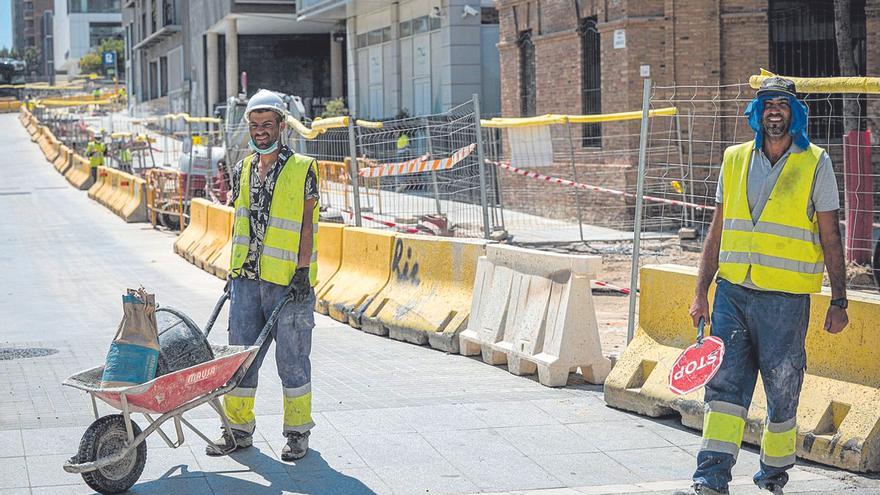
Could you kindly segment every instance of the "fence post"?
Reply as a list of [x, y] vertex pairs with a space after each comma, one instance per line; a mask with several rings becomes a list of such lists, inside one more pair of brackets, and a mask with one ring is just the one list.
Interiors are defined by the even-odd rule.
[[[569, 148], [569, 157], [572, 174], [572, 178], [574, 182], [578, 182], [578, 177], [576, 169], [574, 151], [574, 143], [571, 130], [571, 123], [566, 120], [566, 126]], [[579, 188], [573, 188], [575, 196], [577, 209], [579, 233], [581, 242], [585, 242], [584, 237], [581, 201]]]
[[357, 148], [356, 137], [355, 118], [352, 114], [348, 120], [350, 159], [349, 173], [350, 177], [353, 198], [354, 216], [355, 226], [362, 227], [361, 211], [359, 193], [359, 181], [357, 157]]
[[480, 119], [480, 111], [479, 96], [474, 93], [472, 97], [473, 101], [475, 120], [476, 144], [478, 159], [478, 164], [480, 184], [480, 197], [482, 209], [484, 238], [490, 238], [490, 232], [488, 208], [487, 193], [487, 184], [485, 174], [485, 159], [483, 147]]
[[635, 317], [636, 301], [638, 289], [640, 236], [643, 202], [644, 179], [646, 164], [646, 156], [648, 135], [649, 107], [651, 87], [651, 78], [645, 78], [643, 91], [642, 114], [639, 149], [637, 179], [636, 200], [633, 233], [634, 237], [631, 274], [627, 337], [627, 344], [633, 339], [635, 327]]

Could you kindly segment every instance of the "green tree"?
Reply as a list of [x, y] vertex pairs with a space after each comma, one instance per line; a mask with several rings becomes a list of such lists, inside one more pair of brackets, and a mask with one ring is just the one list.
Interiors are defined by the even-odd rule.
[[12, 56], [9, 49], [8, 48], [4, 46], [3, 48], [0, 48], [0, 58], [8, 58]]
[[99, 56], [105, 52], [112, 51], [116, 52], [117, 66], [121, 72], [124, 68], [125, 60], [124, 41], [119, 38], [105, 38], [100, 43], [97, 49], [97, 53]]
[[326, 104], [321, 116], [323, 118], [330, 118], [340, 116], [348, 115], [348, 110], [345, 105], [345, 101], [341, 98], [329, 100]]
[[94, 52], [91, 52], [86, 54], [80, 58], [79, 63], [80, 71], [85, 74], [102, 71], [102, 61], [101, 56]]
[[36, 71], [36, 72], [40, 72], [40, 59], [41, 57], [39, 48], [33, 47], [28, 47], [25, 51], [24, 56], [24, 60], [28, 73]]

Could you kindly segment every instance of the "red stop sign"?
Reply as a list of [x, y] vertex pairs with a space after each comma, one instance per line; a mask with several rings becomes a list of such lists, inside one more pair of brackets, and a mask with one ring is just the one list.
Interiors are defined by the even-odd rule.
[[670, 371], [669, 380], [669, 387], [671, 391], [679, 395], [685, 395], [701, 388], [716, 374], [722, 362], [724, 353], [724, 344], [720, 338], [713, 336], [702, 338], [702, 343], [696, 343], [685, 349], [675, 361]]

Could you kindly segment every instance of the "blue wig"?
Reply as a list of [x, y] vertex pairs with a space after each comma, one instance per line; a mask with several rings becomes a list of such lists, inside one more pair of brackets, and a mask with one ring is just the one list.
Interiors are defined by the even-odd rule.
[[788, 98], [791, 110], [791, 115], [789, 131], [795, 144], [802, 149], [807, 149], [810, 143], [807, 133], [808, 113], [808, 108], [805, 103], [792, 96], [779, 93], [765, 93], [755, 97], [748, 105], [745, 111], [750, 126], [755, 132], [755, 144], [758, 149], [762, 146], [763, 138], [763, 130], [761, 122], [764, 110], [765, 102], [768, 100], [785, 96]]

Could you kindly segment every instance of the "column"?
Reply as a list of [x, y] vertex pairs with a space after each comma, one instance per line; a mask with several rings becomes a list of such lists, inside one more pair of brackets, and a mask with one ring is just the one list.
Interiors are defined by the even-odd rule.
[[226, 70], [226, 98], [238, 95], [239, 89], [238, 45], [237, 34], [237, 21], [235, 17], [226, 18], [225, 50], [226, 54], [225, 64]]
[[343, 47], [341, 42], [334, 40], [334, 33], [330, 33], [330, 60], [331, 82], [331, 98], [343, 98], [343, 74], [342, 53]]
[[219, 76], [218, 72], [219, 66], [219, 54], [218, 33], [214, 32], [207, 32], [206, 46], [207, 70], [207, 109], [210, 114], [219, 97]]

